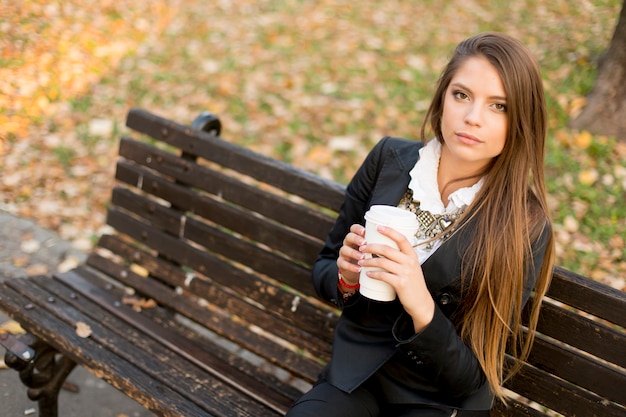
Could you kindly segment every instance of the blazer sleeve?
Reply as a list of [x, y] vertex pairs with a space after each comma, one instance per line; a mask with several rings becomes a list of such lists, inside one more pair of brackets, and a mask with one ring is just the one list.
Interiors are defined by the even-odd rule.
[[[457, 398], [463, 398], [475, 392], [485, 383], [486, 379], [477, 358], [471, 349], [458, 335], [453, 324], [436, 304], [434, 317], [430, 324], [419, 333], [415, 335], [412, 319], [406, 312], [402, 313], [394, 325], [393, 334], [397, 342], [397, 347], [413, 361], [408, 361], [415, 371], [426, 372], [433, 378], [434, 384]], [[523, 305], [527, 302], [541, 269], [551, 231], [549, 223], [532, 245], [532, 259], [528, 267], [523, 298]]]
[[313, 285], [318, 295], [323, 299], [333, 303], [339, 307], [343, 307], [343, 300], [338, 289], [337, 282], [338, 269], [336, 263], [344, 239], [352, 224], [364, 224], [364, 215], [369, 205], [371, 194], [376, 182], [389, 137], [385, 137], [372, 149], [346, 188], [345, 198], [336, 221], [326, 238], [325, 243], [314, 264], [312, 270]]

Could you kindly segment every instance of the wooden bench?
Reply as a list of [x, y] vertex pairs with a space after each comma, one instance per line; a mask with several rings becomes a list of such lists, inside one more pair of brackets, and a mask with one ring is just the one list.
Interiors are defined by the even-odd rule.
[[[58, 389], [76, 364], [84, 367], [160, 416], [280, 416], [315, 379], [331, 353], [331, 336], [339, 312], [315, 297], [308, 272], [342, 201], [345, 187], [220, 139], [220, 121], [204, 113], [190, 128], [135, 108], [128, 114], [127, 126], [138, 134], [121, 140], [116, 176], [119, 185], [113, 190], [107, 221], [117, 233], [101, 237], [85, 264], [67, 273], [6, 280], [0, 287], [0, 307], [29, 332], [19, 338], [4, 334], [0, 341], [6, 348], [6, 363], [19, 371], [31, 399], [39, 401], [40, 416], [56, 416]], [[538, 326], [541, 334], [523, 371], [506, 384], [513, 398], [508, 409], [497, 403], [492, 416], [549, 416], [557, 412], [567, 416], [626, 417], [626, 294], [558, 267]]]

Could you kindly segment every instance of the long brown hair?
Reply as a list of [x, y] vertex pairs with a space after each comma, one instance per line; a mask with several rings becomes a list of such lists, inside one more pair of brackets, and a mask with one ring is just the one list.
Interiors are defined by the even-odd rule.
[[514, 38], [500, 33], [483, 33], [460, 42], [439, 79], [435, 94], [422, 129], [422, 141], [428, 124], [439, 141], [443, 142], [441, 123], [446, 90], [459, 67], [470, 57], [485, 57], [499, 73], [506, 93], [508, 126], [506, 142], [502, 153], [493, 160], [484, 174], [485, 182], [471, 207], [466, 212], [465, 225], [472, 219], [472, 240], [464, 255], [463, 277], [465, 301], [461, 306], [461, 318], [457, 324], [461, 334], [477, 356], [492, 390], [497, 397], [504, 400], [503, 381], [519, 369], [520, 361], [505, 371], [505, 354], [508, 344], [510, 353], [517, 359], [527, 358], [533, 341], [541, 300], [550, 282], [554, 255], [553, 235], [550, 230], [543, 264], [535, 285], [528, 330], [526, 336], [521, 322], [524, 288], [528, 275], [537, 274], [532, 268], [532, 243], [550, 226], [543, 169], [547, 123], [546, 104], [539, 67], [529, 50]]

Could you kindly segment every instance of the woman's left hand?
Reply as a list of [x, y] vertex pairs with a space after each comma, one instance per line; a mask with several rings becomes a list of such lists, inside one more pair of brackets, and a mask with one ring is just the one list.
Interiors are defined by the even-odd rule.
[[378, 232], [390, 238], [397, 244], [399, 249], [383, 244], [367, 244], [358, 248], [361, 252], [374, 254], [379, 256], [359, 260], [359, 266], [366, 267], [379, 268], [383, 271], [367, 271], [368, 277], [386, 282], [394, 288], [403, 307], [412, 318], [416, 332], [423, 330], [432, 320], [434, 313], [435, 303], [427, 288], [419, 260], [411, 244], [405, 236], [397, 231], [388, 227], [378, 226]]

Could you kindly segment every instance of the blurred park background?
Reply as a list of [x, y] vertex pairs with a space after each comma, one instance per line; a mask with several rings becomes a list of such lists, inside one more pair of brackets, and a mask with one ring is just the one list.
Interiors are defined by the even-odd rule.
[[354, 1], [332, 0], [153, 0], [146, 2], [123, 0], [0, 0], [0, 210], [31, 219], [74, 243], [75, 247], [86, 251], [105, 225], [105, 210], [110, 193], [119, 136], [125, 133], [125, 113], [135, 105], [188, 125], [199, 112], [207, 110], [221, 116], [224, 138], [344, 183], [350, 178], [370, 148], [385, 134], [416, 139], [438, 75], [456, 43], [468, 36], [487, 30], [507, 32], [527, 44], [540, 61], [548, 99], [550, 122], [547, 168], [550, 200], [558, 243], [556, 263], [626, 291], [626, 141], [567, 127], [585, 105], [585, 98], [595, 81], [598, 61], [609, 46], [623, 0], [366, 0]]

